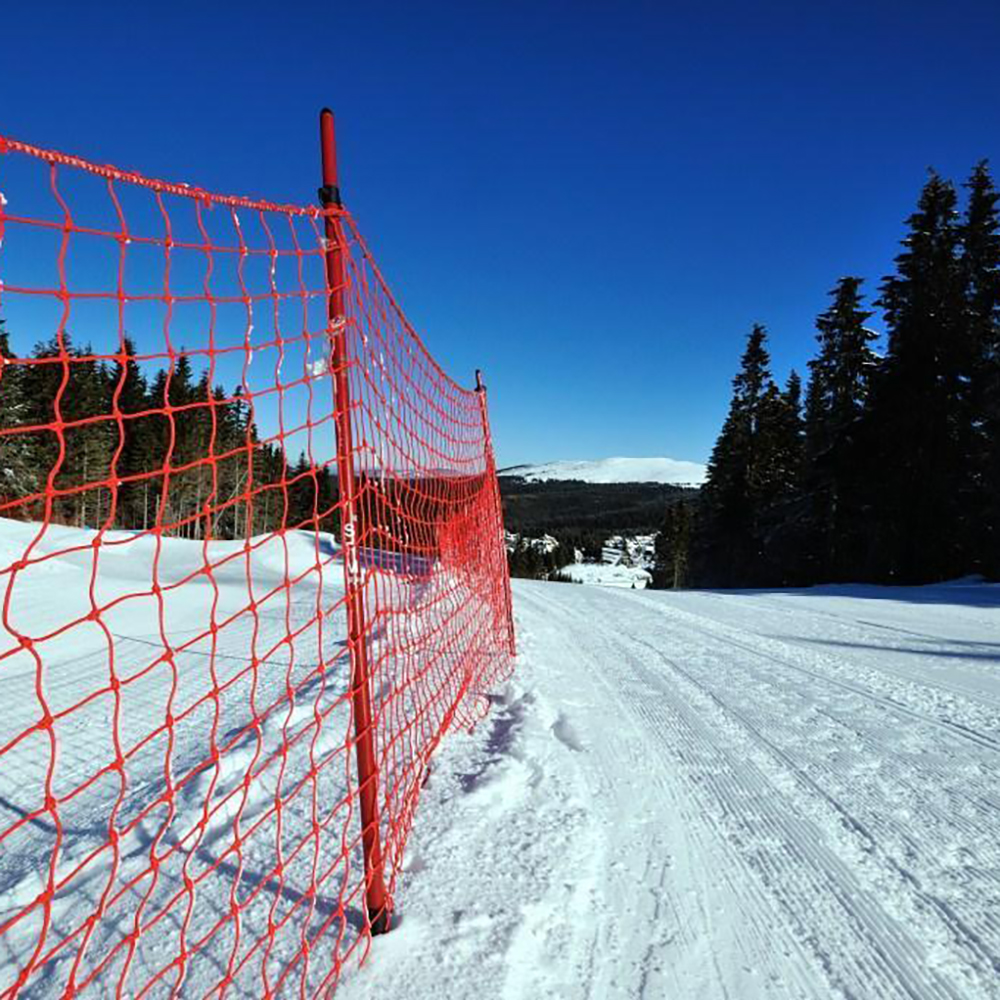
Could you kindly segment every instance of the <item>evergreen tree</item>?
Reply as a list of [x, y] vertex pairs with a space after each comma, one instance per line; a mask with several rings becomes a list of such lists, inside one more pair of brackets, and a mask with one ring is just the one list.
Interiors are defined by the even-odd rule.
[[654, 544], [655, 558], [653, 572], [653, 586], [657, 588], [677, 589], [686, 585], [687, 579], [694, 510], [693, 504], [684, 501], [671, 504], [666, 508], [664, 519]]
[[[298, 524], [330, 532], [339, 530], [336, 481], [330, 467], [310, 464], [303, 454], [291, 470], [279, 445], [260, 443], [250, 410], [238, 388], [230, 398], [220, 386], [211, 387], [207, 371], [195, 376], [188, 355], [181, 353], [168, 370], [159, 369], [148, 383], [138, 363], [134, 343], [126, 336], [110, 367], [92, 356], [90, 348], [75, 350], [67, 332], [35, 347], [29, 364], [19, 364], [10, 349], [7, 335], [0, 321], [0, 503], [20, 504], [6, 509], [13, 516], [95, 527], [113, 523], [122, 528], [147, 530], [155, 525], [185, 537], [242, 537]], [[50, 512], [41, 499], [28, 507], [19, 501], [33, 494], [45, 494], [50, 472], [54, 473]], [[38, 427], [38, 431], [7, 435], [3, 430], [20, 426]]]
[[878, 458], [879, 478], [872, 494], [874, 572], [885, 578], [914, 584], [960, 574], [968, 564], [961, 541], [967, 534], [967, 508], [958, 488], [967, 474], [970, 419], [968, 404], [969, 342], [967, 332], [954, 186], [933, 173], [924, 188], [916, 212], [910, 217], [904, 252], [896, 258], [897, 273], [885, 279], [878, 304], [883, 307], [889, 332], [889, 353], [873, 396], [870, 443]]
[[758, 483], [750, 495], [755, 511], [757, 547], [760, 554], [758, 582], [773, 585], [795, 585], [802, 582], [802, 562], [807, 530], [801, 495], [804, 458], [804, 422], [802, 416], [801, 379], [793, 369], [783, 392], [772, 382], [767, 391], [758, 434]]
[[863, 469], [873, 474], [857, 441], [879, 360], [870, 345], [878, 336], [865, 325], [872, 313], [862, 307], [861, 278], [852, 276], [841, 278], [831, 293], [832, 305], [816, 319], [819, 353], [809, 364], [811, 372], [805, 412], [805, 470], [802, 482], [808, 505], [803, 575], [813, 583], [844, 579], [857, 574], [863, 547], [864, 498], [869, 476], [859, 474]]
[[[286, 462], [283, 451], [271, 443], [258, 448], [251, 444], [252, 454], [242, 453], [238, 465], [234, 496], [243, 494], [246, 490], [251, 474], [255, 483], [252, 504], [236, 508], [237, 512], [242, 509], [244, 513], [244, 532], [248, 537], [253, 534], [273, 532], [290, 523], [287, 483], [292, 474]], [[256, 441], [256, 431], [252, 424], [246, 430], [252, 441]], [[249, 524], [252, 515], [253, 525]]]
[[155, 455], [154, 441], [155, 425], [146, 412], [151, 405], [147, 383], [136, 360], [135, 344], [126, 336], [122, 344], [122, 352], [114, 361], [109, 377], [113, 404], [121, 416], [121, 429], [118, 433], [116, 470], [118, 479], [123, 481], [117, 490], [116, 507], [116, 521], [121, 527], [146, 529], [150, 524], [150, 511], [155, 508], [150, 502]]
[[99, 527], [108, 525], [111, 512], [111, 489], [106, 485], [111, 477], [112, 462], [119, 436], [116, 424], [112, 417], [111, 388], [108, 370], [104, 364], [94, 359], [91, 345], [87, 344], [71, 361], [69, 386], [63, 397], [63, 418], [81, 423], [64, 431], [66, 451], [58, 482], [59, 487], [84, 487], [75, 497], [67, 497], [65, 502], [73, 508], [72, 519], [77, 526]]
[[519, 578], [523, 576], [523, 557], [524, 551], [522, 538], [518, 537], [512, 548], [508, 552], [508, 571], [511, 578]]
[[[316, 522], [316, 480], [313, 467], [307, 459], [305, 452], [301, 452], [296, 464], [289, 472], [290, 484], [288, 489], [289, 501], [288, 515], [286, 523], [288, 527], [311, 528]], [[364, 527], [360, 529], [362, 535], [366, 534]], [[365, 489], [362, 483], [361, 490]]]
[[[4, 321], [0, 318], [0, 503], [7, 505], [39, 490], [39, 466], [33, 455], [34, 435], [26, 433], [5, 433], [29, 422], [24, 376], [25, 368], [11, 351]], [[29, 512], [19, 506], [6, 508], [3, 516], [14, 517], [28, 516]]]
[[190, 461], [197, 464], [187, 473], [188, 489], [187, 515], [190, 519], [189, 537], [202, 537], [204, 532], [211, 530], [211, 508], [217, 495], [217, 474], [218, 467], [215, 456], [218, 452], [220, 423], [219, 398], [211, 386], [209, 374], [206, 370], [201, 374], [194, 388], [193, 401], [197, 406], [188, 413], [188, 434], [193, 439], [190, 448]]
[[[92, 356], [89, 346], [81, 352], [73, 348], [69, 332], [64, 332], [48, 342], [37, 345], [31, 356], [36, 363], [25, 367], [22, 380], [24, 390], [26, 423], [48, 428], [31, 437], [32, 461], [37, 469], [41, 487], [46, 487], [52, 475], [51, 518], [59, 523], [96, 527], [105, 523], [111, 508], [108, 485], [117, 432], [111, 413], [111, 390], [107, 369]], [[43, 516], [40, 510], [32, 516]]]
[[172, 423], [169, 416], [168, 383], [168, 372], [161, 368], [156, 371], [149, 386], [148, 405], [153, 412], [149, 418], [149, 437], [147, 459], [147, 469], [155, 473], [149, 483], [149, 489], [143, 491], [144, 516], [143, 528], [150, 528], [155, 525], [164, 526], [169, 523], [164, 501], [164, 492], [168, 454], [173, 436]]
[[965, 186], [969, 191], [969, 201], [960, 232], [962, 248], [962, 272], [966, 304], [970, 359], [968, 391], [972, 417], [969, 479], [973, 493], [970, 503], [973, 518], [966, 544], [972, 555], [970, 567], [1000, 577], [1000, 225], [997, 208], [998, 196], [985, 161], [977, 165]]
[[756, 323], [749, 336], [739, 371], [733, 381], [733, 395], [728, 415], [708, 463], [706, 482], [703, 488], [699, 530], [693, 555], [697, 580], [714, 585], [738, 585], [756, 578], [760, 563], [759, 534], [761, 509], [760, 498], [769, 491], [769, 471], [762, 432], [768, 427], [768, 409], [773, 407], [770, 358], [766, 348], [766, 330]]
[[802, 383], [798, 372], [791, 370], [785, 390], [781, 393], [773, 383], [769, 388], [763, 413], [760, 432], [764, 445], [761, 451], [761, 474], [764, 481], [757, 497], [763, 507], [788, 500], [800, 491], [804, 452], [804, 423], [802, 415]]
[[809, 363], [811, 374], [806, 407], [807, 455], [811, 461], [828, 452], [863, 412], [878, 359], [869, 345], [878, 336], [864, 325], [873, 313], [862, 308], [860, 288], [863, 278], [848, 276], [840, 279], [831, 293], [833, 304], [816, 320], [817, 338], [820, 346], [818, 356]]
[[154, 468], [163, 470], [163, 474], [157, 478], [158, 500], [154, 521], [162, 528], [182, 536], [192, 536], [192, 498], [195, 492], [191, 470], [184, 468], [198, 457], [200, 443], [198, 423], [192, 404], [196, 402], [192, 368], [189, 356], [182, 351], [167, 370], [158, 369], [149, 392], [150, 407], [163, 411], [152, 420], [152, 444], [150, 455]]
[[526, 577], [530, 579], [538, 579], [543, 575], [544, 569], [543, 559], [533, 538], [526, 541], [526, 549], [524, 555], [524, 572]]

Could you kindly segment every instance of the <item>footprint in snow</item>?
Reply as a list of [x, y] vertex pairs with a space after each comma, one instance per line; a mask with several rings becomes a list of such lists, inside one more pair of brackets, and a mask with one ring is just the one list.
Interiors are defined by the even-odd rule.
[[580, 739], [575, 730], [567, 719], [564, 714], [560, 713], [556, 721], [552, 724], [551, 729], [557, 740], [574, 752], [584, 752], [586, 748]]

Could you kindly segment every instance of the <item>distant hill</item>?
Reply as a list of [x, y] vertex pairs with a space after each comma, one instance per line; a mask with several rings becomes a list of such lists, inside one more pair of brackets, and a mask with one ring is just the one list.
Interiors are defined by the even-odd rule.
[[706, 468], [699, 463], [662, 457], [612, 457], [607, 459], [575, 461], [558, 461], [540, 464], [515, 466], [500, 470], [501, 476], [518, 478], [528, 482], [574, 481], [595, 484], [655, 483], [669, 485], [698, 486], [704, 482]]

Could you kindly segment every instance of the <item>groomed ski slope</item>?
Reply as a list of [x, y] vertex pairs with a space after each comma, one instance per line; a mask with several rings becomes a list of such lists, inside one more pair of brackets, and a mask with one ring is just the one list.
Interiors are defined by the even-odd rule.
[[[392, 934], [376, 939], [364, 968], [345, 964], [337, 997], [461, 998], [956, 998], [1000, 998], [1000, 587], [975, 584], [908, 589], [828, 588], [784, 592], [670, 593], [514, 581], [520, 655], [513, 683], [491, 696], [494, 710], [471, 736], [456, 731], [443, 743], [415, 819]], [[324, 617], [323, 633], [301, 632], [290, 655], [280, 640], [316, 614], [316, 601], [338, 599], [342, 569], [334, 540], [300, 533], [252, 543], [212, 543], [212, 579], [197, 574], [206, 554], [199, 542], [137, 540], [106, 534], [93, 593], [115, 646], [117, 671], [129, 674], [117, 727], [124, 746], [134, 746], [161, 724], [170, 698], [176, 710], [220, 688], [218, 734], [235, 733], [293, 682], [297, 698], [227, 750], [216, 776], [200, 772], [175, 795], [169, 816], [151, 808], [163, 789], [164, 741], [131, 757], [125, 798], [114, 781], [94, 783], [69, 796], [109, 751], [114, 713], [107, 699], [85, 699], [107, 683], [108, 632], [57, 630], [89, 608], [93, 533], [51, 526], [38, 551], [54, 554], [22, 572], [8, 614], [21, 630], [44, 636], [45, 688], [51, 712], [81, 706], [59, 723], [54, 793], [63, 796], [57, 875], [68, 880], [52, 902], [50, 937], [68, 933], [97, 908], [107, 885], [121, 890], [160, 842], [174, 848], [156, 883], [127, 889], [93, 933], [92, 962], [110, 952], [140, 911], [159, 913], [184, 873], [217, 872], [200, 883], [187, 934], [203, 934], [235, 890], [256, 895], [242, 914], [242, 937], [223, 936], [193, 957], [179, 996], [204, 996], [218, 983], [220, 965], [263, 938], [272, 907], [292, 907], [310, 873], [288, 864], [286, 890], [272, 884], [273, 836], [247, 841], [239, 866], [226, 853], [236, 804], [248, 825], [274, 797], [278, 782], [298, 782], [313, 754], [337, 753], [349, 725], [343, 673], [318, 686], [309, 681], [310, 664], [335, 661], [345, 633], [341, 609]], [[0, 819], [17, 827], [0, 848], [0, 922], [31, 906], [43, 887], [56, 836], [48, 817], [18, 823], [37, 802], [51, 754], [39, 734], [10, 748], [0, 769]], [[5, 657], [0, 675], [0, 746], [7, 745], [37, 717], [36, 670], [26, 650]], [[163, 919], [140, 936], [124, 996], [136, 994], [177, 947], [184, 930]], [[0, 996], [7, 992], [40, 935], [37, 907], [4, 935], [0, 952]], [[232, 983], [228, 996], [257, 997], [262, 963], [276, 978], [298, 946], [298, 925]], [[212, 726], [195, 715], [176, 726], [170, 764], [179, 775], [204, 758]], [[71, 952], [47, 962], [22, 996], [61, 996]], [[293, 975], [281, 995], [309, 995], [335, 953], [314, 947], [311, 972]], [[0, 557], [18, 559], [38, 526], [0, 521]], [[288, 745], [283, 773], [268, 772], [236, 798], [251, 760]], [[283, 819], [289, 837], [309, 826], [309, 804], [290, 800]], [[110, 814], [123, 831], [117, 868], [101, 853]], [[337, 768], [326, 768], [316, 794], [327, 805], [343, 795]], [[111, 995], [119, 977], [120, 959], [84, 995]], [[152, 668], [166, 630], [175, 639], [175, 665]], [[213, 618], [224, 622], [213, 657], [200, 636]], [[147, 590], [154, 561], [165, 590], [162, 610]], [[272, 648], [264, 670], [247, 673], [248, 651]], [[302, 740], [319, 708], [327, 720], [314, 741]], [[323, 896], [308, 924], [316, 924], [337, 900]], [[207, 807], [212, 818], [192, 842], [189, 832]], [[258, 603], [253, 622], [240, 612], [251, 593]]]
[[376, 941], [369, 963], [343, 981], [339, 998], [575, 997], [722, 998], [995, 998], [1000, 989], [1000, 588], [976, 584], [907, 589], [827, 588], [785, 592], [657, 593], [514, 581], [521, 651], [516, 679], [496, 700], [494, 712], [470, 738], [455, 735], [440, 754], [417, 819], [394, 933]]

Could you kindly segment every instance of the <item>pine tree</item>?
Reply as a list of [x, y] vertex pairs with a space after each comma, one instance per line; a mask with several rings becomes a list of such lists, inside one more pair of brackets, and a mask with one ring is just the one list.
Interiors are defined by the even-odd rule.
[[72, 521], [79, 526], [98, 527], [107, 525], [111, 509], [111, 491], [106, 484], [110, 479], [113, 458], [119, 436], [116, 424], [112, 416], [111, 387], [108, 371], [104, 364], [94, 358], [91, 345], [86, 344], [70, 363], [70, 380], [63, 398], [63, 419], [81, 422], [64, 431], [66, 450], [57, 484], [62, 488], [83, 487], [75, 496], [65, 498], [66, 503], [73, 508]]
[[782, 493], [789, 494], [796, 492], [800, 489], [805, 450], [805, 426], [803, 414], [802, 387], [802, 379], [796, 370], [792, 369], [789, 374], [784, 391], [781, 393], [778, 426], [778, 447], [776, 459], [781, 471], [779, 477]]
[[[245, 491], [252, 471], [255, 493], [252, 506], [252, 530], [246, 534], [273, 532], [280, 529], [290, 522], [286, 489], [288, 480], [292, 474], [287, 464], [284, 453], [278, 446], [270, 444], [258, 448], [251, 444], [252, 454], [241, 455], [239, 489]], [[247, 431], [252, 441], [256, 441], [256, 430], [251, 424]]]
[[148, 406], [153, 411], [149, 417], [149, 429], [148, 450], [145, 454], [146, 469], [154, 474], [149, 481], [149, 488], [143, 491], [144, 516], [143, 527], [150, 528], [154, 526], [164, 527], [171, 522], [165, 507], [164, 492], [167, 481], [167, 462], [172, 436], [172, 423], [167, 414], [169, 410], [167, 370], [161, 368], [156, 371], [149, 385]]
[[972, 555], [972, 568], [1000, 577], [1000, 224], [997, 207], [998, 195], [989, 172], [987, 162], [977, 164], [965, 186], [969, 191], [969, 201], [960, 232], [962, 251], [961, 263], [966, 305], [970, 357], [968, 395], [971, 418], [970, 481], [972, 485], [971, 509], [973, 513], [967, 545]]
[[[0, 319], [0, 504], [14, 503], [39, 490], [39, 467], [33, 453], [36, 436], [28, 433], [5, 433], [29, 422], [24, 376], [25, 368], [11, 351], [4, 320]], [[5, 508], [4, 516], [13, 517], [28, 516], [30, 512], [20, 506]]]
[[340, 528], [340, 519], [338, 503], [339, 497], [336, 481], [329, 465], [324, 465], [317, 468], [317, 507], [319, 514], [318, 529], [339, 536]]
[[767, 390], [758, 433], [756, 483], [752, 483], [751, 500], [755, 514], [754, 533], [759, 554], [759, 582], [771, 585], [794, 585], [801, 582], [806, 519], [801, 508], [801, 497], [804, 456], [804, 422], [802, 416], [801, 379], [793, 369], [783, 392], [773, 382]]
[[883, 307], [889, 332], [889, 353], [873, 396], [872, 425], [877, 428], [879, 481], [872, 494], [875, 572], [888, 579], [913, 583], [945, 578], [963, 572], [968, 554], [962, 547], [968, 513], [957, 490], [967, 473], [969, 420], [967, 378], [969, 354], [954, 186], [933, 173], [923, 190], [916, 212], [909, 218], [903, 253], [896, 258], [897, 273], [885, 279], [878, 304]]
[[[22, 380], [24, 390], [26, 423], [48, 428], [32, 436], [32, 460], [37, 467], [41, 487], [46, 488], [52, 476], [51, 518], [57, 522], [94, 527], [104, 524], [110, 512], [110, 493], [108, 486], [117, 433], [111, 413], [111, 388], [107, 371], [92, 355], [89, 346], [81, 352], [73, 348], [69, 332], [63, 331], [60, 335], [35, 347], [31, 357], [36, 363], [25, 367]], [[43, 516], [38, 510], [33, 516]]]
[[803, 487], [808, 503], [806, 553], [803, 573], [810, 582], [823, 582], [857, 576], [863, 540], [865, 476], [858, 473], [868, 465], [859, 445], [859, 433], [864, 437], [862, 423], [879, 360], [870, 345], [878, 336], [865, 325], [872, 313], [862, 307], [861, 278], [852, 276], [841, 278], [831, 293], [832, 305], [816, 319], [819, 353], [809, 364], [811, 372], [805, 412], [805, 464]]
[[[59, 437], [51, 428], [57, 419], [56, 402], [58, 398], [62, 420], [67, 419], [64, 400], [66, 392], [61, 389], [64, 379], [71, 371], [70, 361], [62, 362], [63, 347], [57, 337], [47, 342], [36, 344], [31, 354], [33, 363], [25, 367], [22, 379], [25, 403], [25, 423], [42, 429], [30, 435], [32, 459], [38, 471], [38, 488], [48, 493], [49, 477], [56, 469], [59, 458]], [[51, 508], [48, 512], [39, 507], [32, 511], [32, 518], [50, 517], [60, 521], [64, 519], [63, 502], [53, 497], [47, 501]], [[68, 352], [71, 348], [70, 335], [64, 334], [64, 342]]]
[[541, 579], [544, 575], [545, 569], [543, 556], [538, 547], [535, 543], [535, 539], [531, 539], [529, 543], [526, 559], [526, 565], [529, 578], [534, 579]]
[[655, 558], [653, 572], [653, 586], [659, 588], [677, 589], [684, 586], [687, 581], [693, 518], [693, 504], [681, 501], [667, 506], [662, 523], [654, 544]]
[[560, 568], [576, 563], [577, 553], [577, 548], [574, 542], [571, 538], [560, 539], [559, 552]]
[[155, 423], [146, 413], [150, 405], [148, 386], [136, 360], [135, 344], [126, 336], [122, 344], [122, 352], [115, 360], [109, 377], [113, 404], [121, 417], [121, 430], [115, 429], [119, 439], [116, 443], [118, 454], [116, 469], [118, 480], [124, 480], [118, 488], [116, 502], [116, 520], [120, 527], [135, 529], [148, 529], [152, 507], [150, 500], [154, 463], [154, 443]]
[[848, 276], [840, 279], [830, 293], [834, 303], [816, 319], [820, 349], [817, 357], [809, 363], [811, 374], [806, 409], [807, 454], [812, 461], [827, 452], [862, 414], [868, 397], [870, 384], [878, 359], [869, 345], [878, 336], [864, 325], [873, 313], [862, 308], [860, 288], [863, 278]]
[[760, 436], [765, 445], [761, 448], [760, 468], [761, 485], [758, 489], [758, 502], [764, 507], [786, 501], [797, 494], [800, 489], [804, 452], [804, 422], [802, 416], [802, 384], [799, 374], [792, 369], [783, 393], [773, 384], [769, 387], [762, 412]]
[[191, 405], [197, 402], [190, 357], [182, 350], [176, 360], [172, 359], [169, 369], [157, 371], [150, 389], [150, 406], [165, 411], [153, 420], [151, 459], [155, 468], [164, 470], [157, 482], [159, 496], [155, 519], [156, 525], [182, 536], [193, 536], [194, 497], [196, 493], [195, 470], [183, 468], [197, 459], [206, 443], [201, 439], [203, 428], [199, 425], [197, 408]]
[[223, 494], [228, 505], [226, 516], [232, 520], [231, 537], [246, 537], [277, 530], [287, 523], [288, 510], [287, 483], [291, 475], [284, 450], [276, 444], [261, 445], [254, 421], [252, 403], [245, 398], [242, 387], [237, 386], [223, 418], [223, 432], [227, 445], [226, 450], [234, 453], [231, 463], [227, 464]]
[[774, 403], [768, 399], [773, 386], [764, 327], [756, 323], [749, 336], [739, 371], [733, 381], [733, 395], [728, 414], [709, 461], [706, 480], [702, 493], [699, 529], [693, 553], [696, 580], [713, 585], [738, 585], [754, 578], [760, 564], [759, 535], [761, 509], [759, 501], [767, 486], [768, 470], [761, 432], [768, 425], [766, 410]]
[[673, 529], [672, 550], [672, 564], [671, 585], [674, 590], [686, 585], [687, 581], [690, 552], [690, 545], [694, 522], [695, 507], [685, 501], [675, 505], [675, 515]]
[[217, 494], [216, 478], [219, 423], [218, 398], [211, 386], [209, 374], [206, 370], [199, 378], [193, 392], [193, 400], [197, 405], [188, 415], [189, 434], [192, 439], [190, 450], [190, 462], [197, 463], [187, 474], [189, 485], [188, 509], [191, 520], [189, 535], [193, 537], [203, 537], [204, 533], [211, 531], [211, 506]]
[[195, 465], [206, 453], [208, 441], [204, 410], [199, 404], [208, 401], [208, 379], [202, 375], [195, 383], [190, 357], [182, 350], [169, 373], [168, 394], [173, 422], [174, 438], [170, 461], [172, 472], [169, 485], [169, 501], [174, 531], [183, 537], [193, 537], [197, 532], [196, 514], [199, 494], [203, 486], [201, 466]]
[[523, 551], [522, 540], [519, 536], [508, 553], [508, 569], [509, 575], [513, 578], [520, 578], [523, 574]]
[[[289, 472], [290, 484], [288, 489], [289, 499], [289, 509], [286, 523], [288, 527], [311, 529], [316, 521], [316, 480], [313, 467], [303, 450], [295, 465]], [[370, 532], [362, 529], [360, 533], [367, 536]]]
[[[138, 363], [134, 344], [127, 336], [110, 366], [92, 356], [90, 348], [75, 350], [68, 331], [35, 347], [30, 364], [16, 363], [0, 321], [0, 503], [10, 503], [8, 515], [93, 527], [112, 523], [122, 528], [147, 530], [156, 525], [186, 537], [236, 538], [296, 525], [334, 532], [340, 530], [336, 478], [328, 465], [311, 464], [303, 453], [292, 469], [279, 445], [260, 443], [251, 410], [238, 387], [230, 398], [220, 386], [211, 387], [207, 371], [196, 378], [188, 356], [182, 352], [167, 369], [156, 370], [149, 384]], [[29, 495], [45, 493], [50, 471], [54, 473], [49, 513], [41, 499], [28, 506], [19, 502]], [[5, 428], [36, 426], [38, 431], [7, 435]]]

